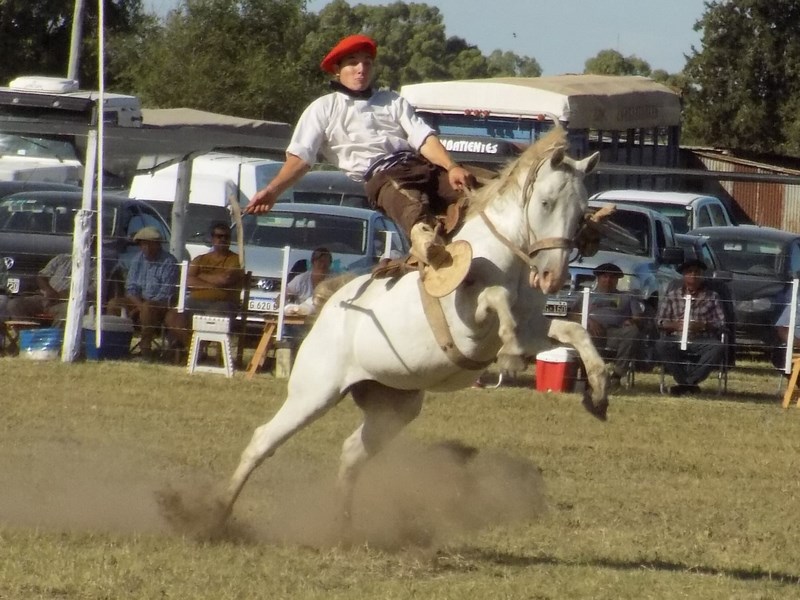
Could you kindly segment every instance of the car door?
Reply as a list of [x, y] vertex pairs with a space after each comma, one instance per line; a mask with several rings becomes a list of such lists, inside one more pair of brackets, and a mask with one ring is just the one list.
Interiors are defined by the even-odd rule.
[[[658, 256], [661, 257], [665, 248], [677, 246], [674, 230], [671, 221], [659, 219], [655, 221], [655, 232]], [[663, 260], [659, 260], [656, 269], [656, 278], [658, 282], [659, 297], [662, 297], [670, 283], [679, 277], [674, 265], [665, 263]]]
[[384, 254], [385, 248], [386, 232], [391, 232], [391, 246], [390, 251], [404, 257], [408, 250], [405, 237], [393, 221], [382, 216], [375, 217], [375, 235], [374, 240], [375, 256], [380, 257]]

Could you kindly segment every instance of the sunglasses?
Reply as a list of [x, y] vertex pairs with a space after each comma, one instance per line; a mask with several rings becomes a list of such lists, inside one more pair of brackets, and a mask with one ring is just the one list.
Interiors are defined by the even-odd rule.
[[228, 240], [231, 238], [230, 234], [225, 233], [223, 234], [214, 233], [212, 237], [218, 239]]

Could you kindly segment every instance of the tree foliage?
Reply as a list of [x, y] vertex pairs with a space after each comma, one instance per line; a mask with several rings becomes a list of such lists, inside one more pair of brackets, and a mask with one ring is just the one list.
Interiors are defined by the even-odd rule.
[[728, 0], [708, 2], [703, 16], [694, 28], [703, 31], [701, 50], [693, 50], [685, 70], [690, 83], [685, 118], [685, 138], [696, 143], [748, 150], [759, 153], [778, 153], [800, 157], [800, 36], [800, 4], [795, 0]]
[[617, 51], [612, 49], [603, 49], [596, 56], [589, 59], [585, 62], [584, 73], [590, 74], [609, 75], [635, 75], [648, 76], [652, 73], [649, 63], [634, 55], [625, 57]]
[[[36, 74], [64, 77], [67, 75], [74, 2], [62, 0], [0, 0], [0, 84], [5, 85], [15, 76]], [[129, 35], [152, 18], [145, 15], [141, 0], [105, 0], [105, 21], [106, 33], [110, 38]], [[97, 2], [86, 1], [85, 5], [83, 29], [84, 33], [81, 51], [82, 58], [79, 79], [84, 87], [95, 87], [97, 83]], [[110, 84], [114, 83], [113, 72], [109, 71]]]
[[440, 9], [428, 4], [398, 1], [383, 6], [351, 5], [345, 0], [333, 0], [317, 13], [306, 13], [304, 0], [183, 0], [177, 9], [171, 12], [160, 27], [145, 27], [118, 42], [113, 56], [119, 79], [127, 91], [138, 93], [148, 107], [186, 106], [236, 115], [293, 122], [308, 102], [325, 90], [326, 76], [318, 69], [321, 59], [340, 38], [359, 31], [374, 37], [379, 47], [375, 85], [396, 89], [409, 82], [501, 76], [536, 76], [542, 72], [535, 59], [497, 50], [487, 57], [460, 37], [447, 38]]

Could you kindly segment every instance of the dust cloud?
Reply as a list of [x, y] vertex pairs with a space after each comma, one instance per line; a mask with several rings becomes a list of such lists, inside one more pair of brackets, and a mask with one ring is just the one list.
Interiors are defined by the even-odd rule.
[[[396, 443], [367, 464], [356, 488], [351, 521], [344, 522], [333, 476], [320, 478], [320, 465], [296, 464], [280, 466], [278, 485], [274, 477], [268, 493], [248, 483], [231, 517], [221, 529], [212, 527], [220, 511], [215, 502], [214, 486], [223, 483], [208, 476], [149, 472], [147, 462], [121, 450], [74, 447], [67, 451], [56, 442], [0, 463], [0, 524], [11, 527], [31, 527], [75, 531], [98, 531], [190, 535], [200, 539], [221, 539], [246, 543], [285, 543], [320, 548], [338, 545], [364, 544], [388, 550], [439, 547], [462, 536], [496, 525], [529, 521], [545, 513], [545, 488], [539, 469], [531, 462], [499, 452], [480, 451], [453, 441], [427, 446], [408, 440]], [[260, 469], [269, 469], [279, 457], [268, 459]]]

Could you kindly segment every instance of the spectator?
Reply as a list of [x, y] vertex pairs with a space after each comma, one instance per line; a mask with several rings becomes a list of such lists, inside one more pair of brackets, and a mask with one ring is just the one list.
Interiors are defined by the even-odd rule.
[[131, 318], [138, 319], [141, 330], [141, 340], [140, 344], [142, 359], [153, 360], [152, 348], [153, 338], [161, 326], [177, 295], [179, 272], [176, 258], [162, 248], [161, 234], [156, 228], [148, 226], [141, 229], [134, 235], [133, 240], [138, 244], [140, 251], [133, 259], [127, 274], [125, 284], [125, 296], [111, 299], [107, 309], [109, 313], [121, 314], [123, 308]]
[[175, 339], [183, 348], [188, 347], [191, 317], [195, 313], [230, 316], [237, 312], [241, 303], [241, 288], [244, 272], [241, 267], [238, 255], [229, 249], [231, 237], [229, 224], [221, 221], [213, 222], [209, 230], [212, 247], [210, 252], [195, 257], [189, 265], [187, 273], [188, 297], [185, 304], [186, 312], [180, 313], [173, 309], [167, 315], [168, 326], [175, 332]]
[[294, 302], [300, 304], [312, 298], [314, 290], [319, 283], [328, 276], [332, 263], [332, 256], [329, 250], [324, 247], [318, 247], [312, 252], [311, 261], [311, 269], [299, 274], [288, 283], [287, 288], [287, 296], [291, 298]]
[[[685, 261], [678, 269], [683, 277], [683, 284], [668, 291], [660, 304], [657, 316], [657, 325], [662, 336], [656, 343], [656, 355], [678, 384], [669, 388], [672, 395], [694, 394], [700, 391], [699, 385], [715, 368], [719, 368], [726, 350], [721, 342], [720, 337], [725, 325], [725, 317], [718, 293], [707, 289], [704, 281], [705, 263], [697, 259]], [[685, 295], [691, 296], [690, 322], [688, 328], [688, 344], [686, 352], [680, 349], [680, 342], [684, 325]]]
[[[54, 323], [62, 323], [66, 318], [71, 282], [72, 256], [65, 253], [54, 256], [39, 272], [36, 278], [40, 293], [29, 296], [18, 296], [8, 300], [7, 311], [9, 318], [15, 319], [45, 316], [52, 319]], [[90, 292], [94, 290], [96, 279], [96, 271], [93, 266], [90, 277]]]
[[631, 294], [617, 289], [619, 279], [623, 277], [623, 271], [614, 263], [603, 263], [594, 269], [596, 284], [594, 291], [590, 296], [587, 329], [595, 344], [600, 349], [608, 348], [614, 351], [614, 365], [609, 381], [611, 389], [619, 387], [638, 351], [640, 336], [638, 324], [642, 311], [640, 304]]

